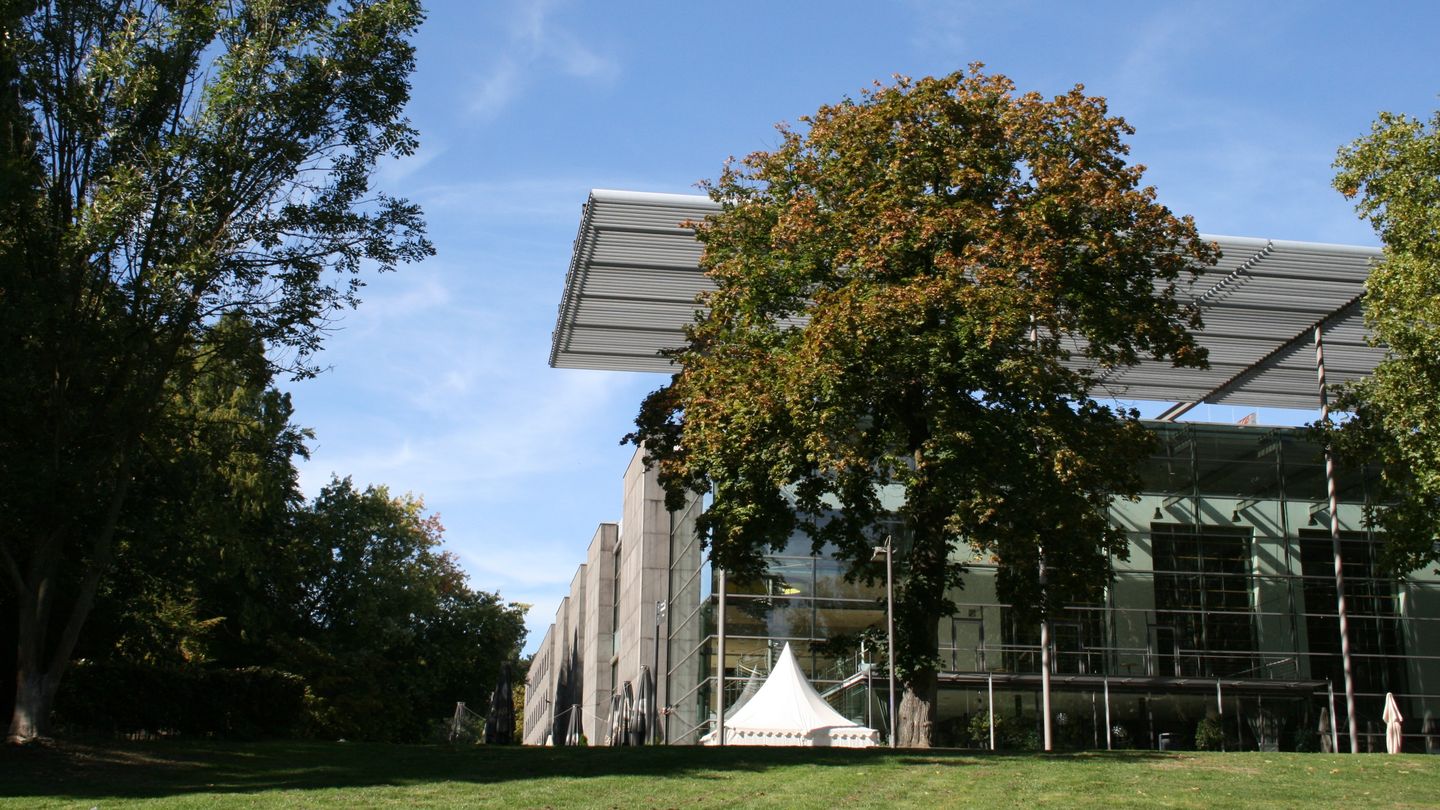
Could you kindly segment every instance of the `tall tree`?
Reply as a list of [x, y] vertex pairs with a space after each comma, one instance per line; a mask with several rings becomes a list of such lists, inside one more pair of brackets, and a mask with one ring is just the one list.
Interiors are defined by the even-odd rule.
[[1186, 328], [1199, 321], [1177, 298], [1177, 284], [1192, 266], [1214, 261], [1215, 251], [1141, 185], [1142, 167], [1125, 164], [1127, 124], [1079, 87], [1053, 99], [1015, 92], [1012, 82], [973, 66], [970, 72], [880, 86], [802, 119], [802, 129], [780, 128], [781, 146], [731, 163], [708, 190], [723, 210], [698, 226], [705, 272], [717, 285], [675, 357], [682, 370], [644, 402], [631, 440], [644, 445], [675, 508], [689, 494], [710, 493], [714, 502], [697, 524], [717, 565], [741, 575], [758, 573], [765, 549], [778, 549], [797, 527], [851, 565], [850, 574], [873, 582], [878, 570], [870, 561], [885, 485], [904, 486], [894, 654], [905, 690], [898, 725], [901, 744], [929, 745], [935, 710], [938, 619], [954, 610], [946, 592], [961, 585], [963, 544], [998, 561], [1000, 596], [1030, 626], [1054, 608], [1088, 596], [1108, 575], [1108, 555], [1126, 555], [1126, 537], [1106, 522], [1109, 500], [1138, 490], [1135, 468], [1150, 444], [1135, 414], [1099, 404], [1091, 396], [1103, 372], [1153, 356], [1193, 365], [1205, 362]]
[[252, 328], [244, 319], [228, 315], [191, 352], [199, 369], [185, 390], [172, 392], [170, 403], [144, 438], [128, 500], [116, 527], [114, 572], [101, 583], [91, 620], [76, 655], [102, 661], [108, 658], [147, 663], [197, 663], [208, 659], [231, 667], [272, 663], [265, 639], [296, 630], [295, 614], [305, 583], [300, 564], [308, 541], [294, 530], [294, 518], [303, 508], [294, 458], [305, 455], [306, 432], [292, 425], [289, 395], [273, 388], [273, 371]]
[[357, 302], [358, 270], [368, 261], [385, 270], [431, 253], [418, 207], [370, 190], [369, 177], [377, 159], [413, 151], [416, 135], [402, 115], [414, 59], [409, 39], [423, 16], [415, 0], [16, 0], [0, 4], [0, 355], [6, 359], [0, 385], [0, 575], [17, 608], [16, 695], [8, 739], [24, 742], [44, 732], [54, 694], [113, 556], [114, 537], [145, 435], [194, 367], [187, 350], [228, 313], [243, 313], [278, 365], [308, 375], [328, 318]]
[[1374, 343], [1388, 349], [1373, 375], [1342, 390], [1336, 407], [1354, 415], [1332, 435], [1342, 455], [1352, 460], [1378, 462], [1382, 492], [1375, 493], [1369, 518], [1386, 531], [1385, 562], [1390, 569], [1403, 574], [1440, 560], [1440, 412], [1440, 236], [1440, 115], [1438, 111], [1428, 123], [1399, 114], [1382, 113], [1368, 135], [1339, 150], [1335, 185], [1346, 197], [1357, 198], [1357, 212], [1374, 226], [1384, 245], [1383, 259], [1372, 269], [1365, 286], [1364, 313]]
[[303, 571], [308, 588], [300, 607], [305, 621], [301, 632], [283, 653], [280, 666], [305, 677], [316, 699], [316, 731], [324, 735], [374, 739], [416, 739], [431, 721], [448, 716], [458, 699], [483, 706], [504, 662], [514, 660], [524, 639], [524, 605], [503, 602], [497, 594], [470, 590], [453, 556], [441, 550], [442, 527], [436, 516], [426, 514], [422, 501], [410, 496], [392, 497], [384, 487], [354, 488], [349, 479], [333, 480], [298, 518], [298, 531], [313, 551]]

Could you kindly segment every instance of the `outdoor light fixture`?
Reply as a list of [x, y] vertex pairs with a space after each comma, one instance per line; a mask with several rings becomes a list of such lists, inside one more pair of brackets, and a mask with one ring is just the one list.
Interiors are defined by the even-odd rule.
[[1257, 497], [1247, 497], [1236, 504], [1232, 512], [1231, 521], [1235, 523], [1241, 522], [1240, 513], [1257, 505], [1262, 501]]
[[1161, 509], [1157, 506], [1154, 511], [1153, 520], [1158, 521], [1163, 519], [1163, 515]]

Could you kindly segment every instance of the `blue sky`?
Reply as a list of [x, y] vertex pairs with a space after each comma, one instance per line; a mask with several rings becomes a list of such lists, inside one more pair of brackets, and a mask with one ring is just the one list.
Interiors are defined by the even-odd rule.
[[[915, 76], [949, 73], [978, 59], [1026, 89], [1054, 95], [1082, 82], [1136, 128], [1131, 150], [1166, 205], [1194, 216], [1205, 233], [1375, 245], [1375, 237], [1329, 184], [1336, 147], [1364, 134], [1380, 109], [1428, 117], [1440, 104], [1440, 60], [1434, 56], [1440, 6], [1430, 3], [1267, 3], [881, 2], [465, 2], [432, 0], [420, 37], [411, 116], [423, 142], [416, 156], [381, 167], [378, 185], [423, 205], [438, 256], [394, 274], [370, 277], [361, 308], [343, 317], [320, 359], [331, 371], [291, 386], [299, 423], [316, 429], [312, 458], [302, 466], [302, 484], [311, 496], [335, 473], [423, 495], [476, 587], [531, 605], [529, 652], [538, 644], [598, 523], [619, 518], [622, 473], [632, 449], [619, 446], [641, 396], [665, 381], [658, 375], [559, 370], [547, 367], [549, 342], [581, 206], [590, 187], [692, 193], [695, 181], [716, 176], [725, 158], [775, 146], [774, 127], [898, 73]], [[1193, 416], [1227, 421], [1244, 414], [1201, 408]]]

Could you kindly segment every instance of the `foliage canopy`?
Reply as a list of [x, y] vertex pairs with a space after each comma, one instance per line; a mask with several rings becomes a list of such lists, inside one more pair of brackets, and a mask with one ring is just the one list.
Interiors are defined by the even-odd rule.
[[1338, 151], [1335, 185], [1346, 197], [1357, 198], [1357, 212], [1374, 226], [1384, 245], [1383, 257], [1367, 278], [1364, 301], [1366, 321], [1375, 343], [1388, 349], [1373, 375], [1342, 390], [1336, 407], [1354, 414], [1335, 435], [1338, 450], [1348, 459], [1379, 463], [1382, 492], [1376, 493], [1370, 518], [1386, 531], [1385, 562], [1390, 569], [1402, 574], [1440, 560], [1440, 441], [1440, 282], [1440, 112], [1427, 123], [1399, 114], [1381, 113], [1370, 133]]
[[[1140, 185], [1143, 168], [1126, 164], [1128, 125], [1080, 87], [1052, 99], [1017, 92], [1008, 78], [983, 74], [979, 66], [944, 78], [897, 79], [801, 119], [802, 128], [780, 127], [780, 146], [730, 163], [708, 190], [723, 210], [697, 226], [704, 272], [717, 284], [674, 357], [682, 370], [644, 402], [631, 440], [644, 445], [675, 507], [686, 497], [709, 493], [714, 501], [698, 523], [715, 563], [742, 576], [759, 572], [766, 549], [778, 549], [798, 529], [851, 565], [852, 576], [874, 579], [871, 549], [886, 518], [901, 520], [896, 654], [910, 693], [933, 691], [936, 624], [971, 552], [999, 563], [1001, 596], [1022, 620], [1040, 617], [1051, 606], [1087, 600], [1108, 576], [1108, 555], [1125, 555], [1125, 538], [1106, 520], [1109, 501], [1139, 488], [1134, 469], [1150, 443], [1135, 415], [1094, 401], [1106, 370], [1154, 356], [1194, 366], [1205, 361], [1188, 331], [1199, 319], [1179, 298], [1191, 267], [1215, 261], [1216, 251]], [[893, 517], [882, 508], [882, 490], [903, 486], [904, 503]]]
[[10, 737], [21, 741], [42, 733], [49, 704], [115, 553], [114, 537], [147, 441], [174, 396], [201, 367], [191, 351], [229, 315], [242, 316], [274, 364], [304, 377], [316, 370], [311, 360], [331, 316], [358, 301], [358, 271], [368, 262], [385, 270], [430, 254], [418, 207], [370, 189], [370, 175], [378, 159], [412, 152], [416, 135], [403, 116], [414, 60], [410, 37], [423, 16], [415, 0], [17, 0], [0, 4], [0, 355], [6, 359], [0, 397], [0, 578], [18, 606], [17, 693]]

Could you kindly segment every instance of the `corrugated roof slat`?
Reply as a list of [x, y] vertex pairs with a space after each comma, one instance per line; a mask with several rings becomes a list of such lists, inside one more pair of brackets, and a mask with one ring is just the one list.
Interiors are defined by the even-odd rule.
[[[1168, 363], [1149, 361], [1105, 375], [1101, 392], [1130, 399], [1313, 409], [1317, 404], [1312, 333], [1316, 323], [1325, 322], [1327, 379], [1340, 382], [1369, 374], [1384, 352], [1369, 345], [1357, 301], [1372, 262], [1381, 254], [1376, 248], [1212, 235], [1223, 251], [1220, 262], [1179, 285], [1181, 299], [1198, 301], [1206, 327], [1197, 336], [1210, 353], [1210, 369], [1173, 369]], [[550, 359], [551, 366], [672, 373], [675, 368], [657, 352], [684, 344], [683, 327], [694, 317], [696, 295], [714, 286], [698, 270], [701, 248], [687, 224], [719, 209], [703, 196], [593, 190], [585, 206], [559, 310]], [[1077, 366], [1083, 363], [1083, 343], [1077, 343]]]

